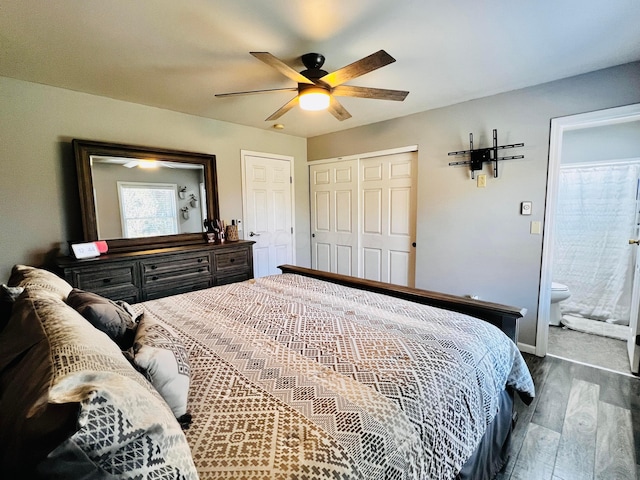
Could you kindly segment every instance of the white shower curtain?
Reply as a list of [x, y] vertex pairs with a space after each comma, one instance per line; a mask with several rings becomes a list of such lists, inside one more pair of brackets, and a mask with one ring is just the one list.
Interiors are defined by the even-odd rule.
[[636, 199], [640, 174], [640, 161], [634, 162], [561, 166], [560, 172], [558, 202], [556, 217], [556, 242], [554, 254], [553, 280], [567, 285], [571, 292], [571, 297], [560, 304], [562, 314], [578, 314], [587, 318], [624, 324], [629, 323], [631, 294], [634, 266], [635, 246], [628, 245], [628, 240], [635, 235]]

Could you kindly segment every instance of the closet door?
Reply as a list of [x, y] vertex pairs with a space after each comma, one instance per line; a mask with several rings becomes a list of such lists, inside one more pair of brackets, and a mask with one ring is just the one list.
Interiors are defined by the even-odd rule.
[[361, 262], [359, 276], [366, 279], [382, 281], [411, 287], [415, 286], [415, 241], [416, 197], [416, 181], [417, 151], [363, 159], [360, 162], [360, 197], [361, 201], [360, 244], [360, 254]]
[[357, 159], [346, 161], [310, 166], [311, 226], [312, 268], [330, 272], [354, 276], [358, 276], [358, 163]]

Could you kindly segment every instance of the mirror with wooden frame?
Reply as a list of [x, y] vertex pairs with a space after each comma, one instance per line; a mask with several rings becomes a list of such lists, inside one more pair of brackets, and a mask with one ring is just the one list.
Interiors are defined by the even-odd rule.
[[85, 243], [105, 239], [111, 252], [122, 252], [205, 243], [204, 219], [219, 219], [215, 155], [139, 146], [100, 142], [74, 139], [72, 143], [75, 153], [84, 237]]

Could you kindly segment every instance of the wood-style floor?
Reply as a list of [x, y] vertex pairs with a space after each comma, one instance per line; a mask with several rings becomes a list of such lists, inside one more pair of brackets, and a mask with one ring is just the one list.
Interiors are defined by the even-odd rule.
[[623, 375], [551, 357], [540, 358], [524, 353], [536, 386], [536, 397], [530, 406], [526, 406], [516, 397], [516, 403], [519, 419], [513, 433], [510, 459], [502, 473], [498, 475], [497, 480], [578, 480], [582, 479], [609, 480], [627, 479], [640, 480], [640, 378]]

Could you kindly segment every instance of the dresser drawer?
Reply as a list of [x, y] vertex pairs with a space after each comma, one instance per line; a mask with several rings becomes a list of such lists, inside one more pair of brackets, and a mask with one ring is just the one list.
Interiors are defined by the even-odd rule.
[[207, 283], [210, 281], [211, 275], [207, 265], [198, 268], [197, 270], [184, 270], [151, 274], [145, 277], [143, 281], [143, 288], [148, 292], [153, 289], [171, 289], [176, 288], [182, 285], [206, 282]]
[[137, 273], [135, 268], [135, 264], [129, 263], [130, 264], [106, 265], [102, 265], [98, 268], [75, 268], [70, 270], [66, 275], [71, 284], [80, 289], [98, 293], [98, 290], [121, 288], [125, 288], [137, 289]]
[[218, 274], [222, 274], [226, 271], [235, 270], [242, 270], [250, 267], [250, 259], [249, 250], [245, 248], [241, 249], [226, 250], [213, 253], [213, 259], [215, 272]]
[[164, 287], [156, 288], [157, 289], [152, 288], [147, 290], [145, 296], [146, 300], [151, 300], [159, 298], [163, 298], [169, 296], [208, 288], [210, 284], [208, 280], [204, 281], [201, 281], [189, 284], [182, 283], [173, 285], [168, 288]]
[[151, 259], [146, 259], [140, 262], [142, 266], [142, 271], [145, 278], [153, 276], [164, 275], [187, 270], [197, 272], [210, 271], [209, 261], [209, 257], [208, 253], [196, 253], [194, 254], [187, 254], [164, 256]]
[[105, 288], [97, 288], [91, 291], [106, 298], [116, 301], [119, 300], [132, 304], [142, 301], [140, 297], [139, 289], [136, 287], [127, 286], [129, 287]]
[[145, 298], [159, 298], [164, 291], [164, 296], [171, 294], [178, 293], [182, 287], [197, 284], [209, 286], [211, 277], [211, 271], [208, 253], [198, 253], [194, 254], [186, 254], [165, 256], [141, 261], [141, 266], [143, 274], [143, 287], [145, 291]]

